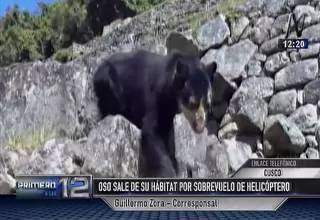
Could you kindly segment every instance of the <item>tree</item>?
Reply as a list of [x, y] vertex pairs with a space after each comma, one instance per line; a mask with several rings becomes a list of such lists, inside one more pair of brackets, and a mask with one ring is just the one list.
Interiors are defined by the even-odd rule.
[[47, 58], [52, 56], [56, 52], [69, 47], [73, 42], [80, 43], [86, 43], [94, 37], [102, 34], [104, 26], [119, 18], [131, 17], [148, 9], [153, 5], [165, 1], [163, 0], [59, 0], [51, 4], [39, 3], [37, 13], [31, 14], [27, 11], [21, 11], [17, 5], [7, 9], [5, 16], [0, 19], [0, 66], [8, 65], [14, 62], [24, 62]]
[[33, 17], [26, 11], [20, 11], [18, 6], [16, 4], [13, 8], [9, 8], [3, 20], [3, 24], [0, 30], [0, 37], [1, 35], [0, 44], [0, 65], [7, 65], [13, 62], [21, 62], [40, 59], [42, 58], [41, 52], [39, 51], [38, 44], [36, 40], [37, 33], [34, 29]]

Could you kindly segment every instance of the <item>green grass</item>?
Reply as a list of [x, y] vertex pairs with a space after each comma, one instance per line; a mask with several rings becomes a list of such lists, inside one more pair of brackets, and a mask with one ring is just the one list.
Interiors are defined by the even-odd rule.
[[53, 56], [55, 60], [61, 62], [61, 63], [65, 63], [72, 60], [76, 58], [76, 56], [74, 56], [72, 52], [71, 52], [67, 49], [60, 49], [62, 50], [58, 50]]
[[219, 11], [219, 13], [226, 14], [226, 15], [231, 12], [234, 12], [235, 7], [236, 7], [240, 6], [246, 2], [246, 0], [222, 0], [218, 2], [216, 6], [217, 7], [217, 11]]
[[31, 151], [37, 148], [42, 146], [45, 142], [55, 137], [56, 133], [54, 129], [49, 129], [41, 128], [43, 129], [35, 130], [33, 131], [28, 134], [21, 135], [11, 134], [8, 139], [7, 141], [4, 145], [10, 149], [23, 149], [28, 151], [30, 150]]
[[132, 10], [139, 14], [147, 11], [156, 6], [164, 3], [169, 1], [171, 0], [124, 0], [125, 3], [127, 7], [128, 7]]
[[192, 31], [196, 31], [202, 23], [203, 22], [213, 18], [217, 16], [217, 14], [221, 14], [225, 15], [227, 20], [231, 21], [235, 20], [241, 16], [241, 14], [235, 11], [235, 7], [240, 6], [247, 1], [245, 0], [222, 0], [217, 3], [216, 7], [203, 12], [196, 13], [191, 15], [187, 17], [186, 21], [189, 25], [189, 26]]

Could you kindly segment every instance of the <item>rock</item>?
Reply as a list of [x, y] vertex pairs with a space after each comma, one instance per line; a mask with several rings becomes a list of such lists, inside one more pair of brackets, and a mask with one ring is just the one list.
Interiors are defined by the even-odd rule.
[[16, 182], [14, 178], [10, 175], [6, 173], [0, 173], [0, 195], [8, 195], [13, 193], [16, 187]]
[[307, 157], [306, 152], [305, 154], [304, 152], [300, 154], [300, 159], [307, 159]]
[[219, 140], [225, 139], [229, 139], [236, 136], [239, 130], [237, 123], [233, 122], [231, 123], [230, 123], [226, 125], [221, 129], [218, 132], [218, 136]]
[[215, 18], [215, 19], [208, 21], [202, 25], [200, 27], [197, 32], [196, 38], [199, 45], [202, 49], [208, 48], [209, 46], [222, 44], [227, 38], [229, 35], [230, 37], [230, 31], [228, 26], [225, 21], [225, 17], [224, 15], [220, 15]]
[[264, 158], [264, 156], [262, 152], [260, 151], [255, 152], [257, 153], [253, 153], [256, 154], [257, 157], [255, 158]]
[[263, 11], [264, 15], [272, 17], [275, 17], [285, 12], [285, 8], [284, 1], [274, 0], [268, 0], [267, 2], [266, 0], [263, 6]]
[[267, 100], [273, 95], [274, 91], [274, 82], [272, 78], [268, 77], [250, 77], [242, 82], [238, 90], [239, 91], [241, 91], [245, 93], [250, 93], [260, 98]]
[[[202, 164], [198, 163], [194, 163], [192, 167], [190, 165], [186, 171], [189, 172], [189, 174], [191, 170], [191, 177], [194, 178], [215, 178], [217, 177], [216, 172], [211, 172], [208, 167]], [[188, 176], [183, 177], [186, 178], [188, 178]], [[189, 175], [188, 173], [186, 174]]]
[[309, 0], [291, 0], [287, 2], [288, 6], [293, 7], [298, 5], [302, 5], [307, 4], [311, 1]]
[[315, 149], [318, 149], [318, 144], [315, 136], [313, 135], [307, 135], [306, 138], [307, 146]]
[[192, 40], [193, 39], [188, 39], [180, 33], [176, 32], [171, 32], [166, 39], [166, 46], [168, 54], [175, 50], [176, 50], [184, 54], [197, 56], [199, 54], [199, 50]]
[[198, 134], [194, 133], [187, 120], [183, 115], [180, 114], [175, 117], [174, 123], [176, 155], [177, 160], [182, 163], [191, 165], [195, 163], [195, 162], [200, 163], [204, 162], [206, 155], [207, 141], [206, 137], [207, 133], [206, 129], [202, 134]]
[[302, 60], [302, 59], [299, 52], [297, 51], [291, 51], [293, 52], [289, 52], [289, 55], [292, 62], [297, 62], [301, 60]]
[[247, 65], [247, 71], [248, 77], [257, 76], [261, 76], [262, 69], [261, 64], [261, 62], [256, 60], [250, 60]]
[[280, 52], [275, 54], [274, 54], [268, 57], [265, 64], [265, 68], [268, 74], [268, 75], [272, 76], [278, 71], [289, 64], [290, 63], [290, 59], [287, 52]]
[[246, 71], [242, 71], [241, 74], [240, 78], [235, 80], [235, 82], [239, 83], [241, 79], [242, 82], [243, 81], [247, 79], [248, 79], [248, 75]]
[[83, 147], [83, 151], [88, 153], [87, 154], [82, 170], [86, 173], [90, 173], [97, 177], [121, 178], [130, 177], [137, 177], [138, 173], [139, 150], [140, 146], [140, 130], [124, 118], [121, 116], [108, 116], [100, 122], [98, 126], [93, 129], [89, 134], [87, 142]]
[[250, 20], [257, 21], [262, 15], [261, 11], [253, 11], [248, 13], [248, 17]]
[[297, 104], [300, 106], [304, 104], [304, 91], [302, 90], [298, 90], [297, 93]]
[[[286, 33], [289, 19], [289, 14], [285, 14], [283, 15], [279, 15], [275, 20], [270, 31], [270, 37], [273, 38], [282, 34]], [[290, 27], [293, 27], [293, 23], [292, 21]]]
[[[128, 50], [128, 49], [125, 51], [129, 52], [133, 50], [140, 49], [148, 50], [148, 51], [164, 55], [166, 54], [166, 46], [159, 42], [159, 38], [155, 38], [154, 36], [154, 32], [153, 34], [148, 33], [150, 34], [143, 33], [145, 34], [137, 33], [134, 37], [132, 42], [129, 43], [131, 44], [127, 44], [127, 48], [132, 48]], [[124, 44], [122, 44], [118, 47], [122, 49], [122, 45], [126, 45]], [[116, 52], [119, 50], [117, 49], [115, 52]], [[147, 34], [144, 36], [142, 35]]]
[[244, 132], [248, 132], [257, 133], [261, 132], [263, 129], [264, 121], [268, 114], [268, 105], [263, 99], [256, 96], [250, 93], [245, 93], [240, 90], [239, 92], [236, 92], [230, 101], [229, 105], [228, 112], [232, 117], [234, 121], [238, 124], [239, 129]]
[[[172, 29], [172, 24], [175, 25], [179, 19], [195, 12], [203, 11], [215, 3], [211, 2], [207, 4], [199, 2], [195, 3], [189, 0], [185, 1], [179, 1], [175, 2], [169, 1], [154, 7], [152, 9], [138, 15], [131, 19], [129, 23], [121, 26], [107, 35], [93, 40], [86, 44], [90, 47], [94, 47], [93, 53], [98, 53], [101, 51], [107, 52], [109, 54], [117, 51], [120, 46], [124, 44], [131, 44], [137, 48], [142, 48], [154, 51], [152, 46], [156, 46], [159, 42], [159, 40], [164, 38]], [[156, 33], [157, 37], [154, 37]], [[134, 41], [131, 40], [133, 37]]]
[[300, 61], [296, 63], [294, 63], [282, 69], [278, 72], [276, 73], [275, 78], [275, 89], [278, 91], [303, 86], [317, 77], [319, 69], [317, 59], [307, 59], [309, 60]]
[[241, 36], [245, 29], [249, 24], [249, 22], [250, 22], [248, 18], [244, 16], [243, 16], [239, 18], [234, 22], [232, 23], [231, 28], [231, 38], [233, 42], [237, 42], [239, 41]]
[[[182, 29], [184, 30], [178, 32], [174, 31], [170, 32], [173, 33], [179, 33], [180, 37], [182, 36], [184, 38], [192, 41], [193, 44], [197, 44], [196, 43], [193, 38], [195, 37], [193, 37], [193, 33], [192, 29], [188, 29], [186, 30]], [[197, 50], [199, 50], [198, 47]]]
[[228, 124], [233, 122], [233, 120], [232, 116], [228, 113], [226, 113], [223, 117], [220, 124], [220, 128], [221, 128], [227, 125]]
[[315, 136], [318, 146], [320, 146], [320, 120], [318, 120], [316, 125], [315, 128]]
[[254, 53], [253, 58], [253, 59], [257, 61], [264, 62], [267, 60], [267, 56], [264, 54], [258, 52]]
[[94, 126], [97, 120], [97, 112], [95, 107], [95, 100], [91, 88], [91, 74], [89, 74], [89, 67], [81, 60], [76, 60], [72, 62], [64, 64], [60, 64], [49, 60], [45, 62], [39, 62], [12, 65], [5, 68], [0, 68], [1, 79], [0, 80], [0, 85], [5, 85], [0, 92], [0, 128], [0, 139], [6, 141], [14, 135], [23, 139], [30, 138], [34, 138], [41, 133], [47, 134], [47, 140], [53, 137], [70, 136], [75, 137], [87, 134], [90, 129]]
[[310, 82], [305, 86], [303, 90], [304, 94], [304, 102], [307, 103], [313, 104], [317, 104], [317, 103], [320, 99], [320, 79], [316, 79], [316, 80]]
[[241, 36], [240, 35], [240, 40], [242, 40], [249, 39], [253, 30], [253, 27], [250, 25], [248, 25], [245, 29]]
[[317, 57], [319, 55], [320, 51], [320, 43], [315, 43], [317, 44], [310, 44], [308, 47], [308, 49], [299, 50], [299, 54], [302, 59]]
[[271, 28], [274, 21], [274, 19], [266, 16], [259, 18], [252, 30], [250, 36], [251, 34], [250, 38], [253, 42], [259, 45], [261, 45], [265, 40], [269, 38], [269, 33]]
[[84, 157], [84, 153], [73, 141], [63, 138], [61, 139], [52, 139], [47, 141], [43, 146], [36, 150], [32, 152], [30, 156], [25, 158], [23, 162], [19, 164], [14, 171], [15, 174], [22, 174], [26, 175], [35, 174], [79, 174], [83, 163], [87, 158]]
[[207, 155], [205, 163], [208, 168], [211, 172], [211, 175], [215, 177], [228, 177], [229, 175], [229, 159], [225, 148], [221, 144], [215, 135], [210, 135], [209, 137], [208, 135], [208, 140]]
[[17, 170], [17, 169], [20, 165], [21, 161], [23, 161], [28, 157], [28, 153], [25, 150], [21, 149], [9, 149], [2, 147], [0, 147], [0, 173], [1, 171], [1, 163], [3, 163], [5, 169], [13, 171], [13, 172]]
[[303, 15], [305, 15], [305, 19], [304, 21], [305, 27], [307, 27], [314, 24], [318, 23], [320, 20], [320, 11], [316, 11], [315, 8], [309, 5], [299, 5], [297, 6], [296, 6], [293, 12], [295, 14], [296, 18], [299, 18]]
[[281, 51], [282, 50], [278, 47], [278, 43], [279, 39], [282, 39], [286, 36], [284, 35], [280, 35], [264, 42], [260, 47], [260, 52], [267, 55], [270, 55]]
[[[156, 45], [155, 44], [154, 50], [149, 50], [159, 54], [164, 55], [168, 54], [168, 52], [166, 46], [160, 43]], [[190, 52], [188, 53], [192, 53], [192, 50], [188, 48], [190, 50], [186, 50], [186, 52], [184, 53]], [[128, 50], [128, 52], [132, 51], [132, 49], [130, 50]]]
[[289, 117], [290, 120], [294, 122], [303, 133], [308, 134], [314, 134], [318, 116], [317, 113], [317, 107], [311, 104], [307, 104], [305, 105], [300, 107], [295, 110]]
[[263, 155], [268, 158], [273, 157], [275, 157], [277, 154], [276, 148], [273, 146], [272, 145], [268, 140], [263, 140]]
[[240, 6], [235, 6], [235, 10], [238, 12], [248, 14], [251, 12], [256, 12], [262, 9], [263, 6], [266, 1], [267, 0], [247, 0], [249, 1], [244, 1], [243, 4], [238, 5]]
[[307, 38], [309, 42], [309, 44], [314, 43], [319, 43], [320, 41], [320, 37], [318, 33], [320, 32], [320, 24], [316, 24], [318, 25], [314, 25], [304, 29], [302, 33], [302, 38]]
[[307, 148], [307, 149], [305, 153], [307, 158], [310, 159], [319, 159], [319, 151], [313, 148]]
[[245, 67], [258, 47], [249, 40], [243, 40], [238, 43], [231, 46], [224, 46], [218, 50], [210, 50], [201, 60], [206, 64], [210, 63], [215, 60], [218, 64], [217, 71], [221, 73], [226, 79], [231, 80], [238, 79], [245, 70]]
[[315, 5], [315, 10], [320, 11], [320, 2], [316, 2]]
[[265, 122], [264, 135], [263, 134], [264, 141], [268, 141], [275, 150], [276, 152], [281, 153], [289, 153], [300, 154], [305, 151], [306, 146], [306, 142], [305, 138], [295, 123], [294, 123], [284, 116], [279, 114], [280, 115], [272, 115], [267, 118]]
[[222, 142], [222, 143], [226, 149], [229, 159], [230, 165], [230, 169], [231, 167], [232, 171], [237, 171], [250, 157], [251, 159], [252, 151], [251, 146], [248, 144], [244, 142], [240, 141], [237, 141], [234, 137], [233, 139], [224, 139]]
[[263, 144], [259, 142], [258, 144], [257, 142], [257, 151], [263, 151]]
[[[192, 130], [188, 122], [182, 114], [180, 114], [175, 117], [174, 125], [175, 123], [175, 137], [176, 157], [180, 165], [181, 170], [187, 170], [191, 168], [193, 178], [199, 177], [203, 178], [224, 177], [228, 176], [228, 169], [229, 165], [228, 158], [225, 151], [221, 146], [219, 141], [215, 135], [207, 135], [208, 133], [206, 129], [202, 134], [195, 134]], [[181, 177], [186, 175], [180, 174]]]
[[[123, 21], [120, 19], [116, 19], [116, 20], [112, 22], [108, 25], [106, 25], [103, 27], [102, 36], [104, 36], [110, 34], [111, 31], [115, 31], [113, 30], [115, 29], [121, 25]], [[130, 20], [127, 20], [127, 22], [130, 22]]]
[[271, 99], [269, 103], [268, 110], [269, 108], [269, 114], [273, 115], [276, 114], [282, 114], [287, 116], [289, 115], [296, 109], [297, 105], [297, 94], [296, 90], [291, 89], [293, 90], [288, 90], [279, 92], [274, 95]]
[[248, 144], [251, 148], [252, 151], [255, 152], [258, 150], [258, 145], [261, 144], [261, 137], [260, 135], [254, 136], [256, 135], [238, 135], [237, 137], [236, 135], [236, 140], [240, 142]]

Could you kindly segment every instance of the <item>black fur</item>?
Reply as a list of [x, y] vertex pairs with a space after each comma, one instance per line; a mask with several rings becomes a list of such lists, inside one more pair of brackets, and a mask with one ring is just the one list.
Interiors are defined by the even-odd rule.
[[175, 177], [177, 173], [177, 163], [175, 158], [175, 154], [173, 136], [173, 121], [174, 117], [179, 111], [179, 100], [191, 93], [197, 96], [205, 96], [206, 89], [211, 89], [211, 85], [216, 67], [216, 62], [207, 68], [202, 65], [198, 57], [184, 56], [178, 53], [174, 53], [167, 56], [160, 55], [141, 50], [132, 52], [113, 55], [107, 60], [101, 64], [94, 76], [94, 90], [98, 100], [98, 105], [102, 118], [108, 115], [120, 114], [140, 128], [142, 133], [139, 172], [139, 177]]

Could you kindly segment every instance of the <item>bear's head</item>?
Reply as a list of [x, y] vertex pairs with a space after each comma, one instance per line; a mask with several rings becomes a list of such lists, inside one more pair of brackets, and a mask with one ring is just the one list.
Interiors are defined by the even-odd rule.
[[190, 56], [180, 55], [175, 60], [175, 66], [173, 78], [173, 86], [176, 91], [177, 102], [178, 102], [181, 111], [190, 124], [195, 133], [199, 133], [203, 132], [207, 122], [208, 114], [211, 108], [212, 100], [212, 86], [214, 75], [216, 71], [217, 67], [217, 63], [213, 62], [205, 67], [201, 62], [199, 58], [194, 56]]

